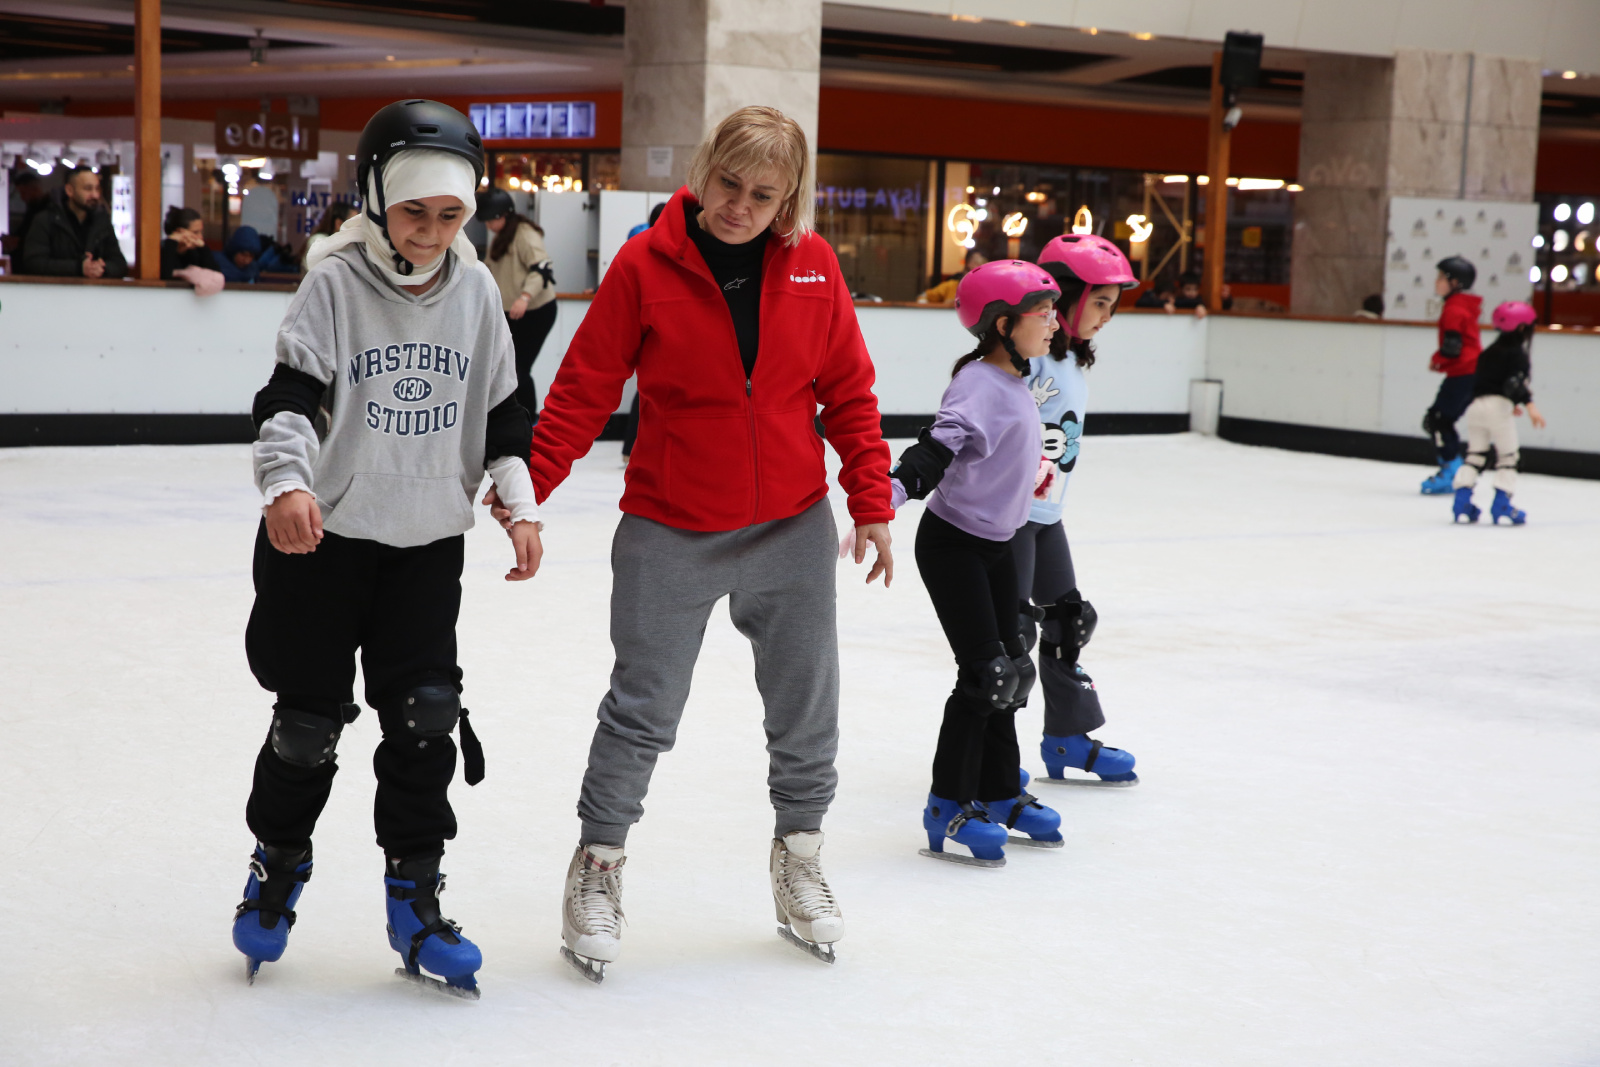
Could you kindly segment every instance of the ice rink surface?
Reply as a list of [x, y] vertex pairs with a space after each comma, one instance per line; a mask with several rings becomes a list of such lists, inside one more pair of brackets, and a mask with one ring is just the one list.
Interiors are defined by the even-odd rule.
[[[1068, 847], [1055, 853], [1014, 848], [1004, 871], [966, 869], [917, 856], [931, 750], [953, 669], [910, 555], [917, 504], [896, 521], [899, 573], [888, 593], [841, 563], [842, 783], [823, 856], [850, 930], [831, 969], [776, 938], [765, 865], [772, 824], [750, 651], [719, 609], [710, 628], [676, 751], [664, 757], [628, 855], [624, 954], [602, 988], [581, 981], [558, 957], [560, 887], [578, 828], [573, 805], [608, 668], [608, 549], [621, 482], [616, 443], [601, 443], [548, 505], [544, 572], [522, 586], [502, 582], [510, 547], [486, 516], [469, 536], [461, 640], [467, 702], [488, 754], [487, 781], [452, 791], [463, 832], [447, 853], [445, 909], [485, 951], [481, 1002], [450, 1001], [400, 982], [384, 933], [381, 857], [372, 840], [370, 754], [378, 729], [370, 710], [343, 736], [339, 776], [287, 956], [248, 988], [228, 931], [252, 845], [241, 815], [270, 700], [248, 673], [242, 648], [256, 510], [245, 447], [0, 450], [0, 1064], [955, 1064], [1003, 1062], [1178, 1065], [1574, 1065], [1600, 1062], [1600, 483], [1526, 476], [1527, 527], [1451, 527], [1447, 499], [1418, 497], [1419, 468], [1252, 448], [1189, 436], [1088, 438], [1066, 519], [1081, 582], [1103, 619], [1085, 658], [1110, 717], [1099, 737], [1135, 752], [1143, 783], [1133, 790], [1036, 790], [1063, 812]], [[1039, 774], [1037, 706], [1018, 716], [1026, 767]]]

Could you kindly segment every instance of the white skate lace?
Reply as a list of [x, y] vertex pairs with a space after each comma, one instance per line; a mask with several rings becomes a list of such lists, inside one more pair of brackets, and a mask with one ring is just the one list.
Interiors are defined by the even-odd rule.
[[580, 868], [572, 902], [573, 916], [584, 933], [617, 935], [621, 922], [625, 920], [620, 902], [621, 888], [621, 863], [604, 870], [585, 861]]
[[782, 876], [780, 882], [786, 895], [795, 906], [787, 910], [807, 921], [839, 915], [839, 908], [821, 870], [820, 855], [807, 860], [784, 849]]

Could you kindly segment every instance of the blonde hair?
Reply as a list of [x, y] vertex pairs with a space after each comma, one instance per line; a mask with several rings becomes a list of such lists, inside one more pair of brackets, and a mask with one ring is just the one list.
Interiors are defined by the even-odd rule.
[[773, 107], [749, 106], [736, 110], [722, 120], [697, 149], [688, 169], [687, 187], [697, 200], [704, 200], [706, 187], [716, 167], [743, 178], [771, 164], [787, 182], [787, 189], [771, 229], [791, 247], [797, 245], [813, 228], [815, 212], [815, 191], [809, 149], [804, 132], [797, 123]]

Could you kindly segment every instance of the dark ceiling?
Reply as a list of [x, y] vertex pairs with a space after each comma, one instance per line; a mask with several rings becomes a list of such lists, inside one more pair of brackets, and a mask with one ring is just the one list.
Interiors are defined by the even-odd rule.
[[599, 5], [575, 0], [288, 0], [292, 5], [333, 10], [436, 19], [459, 23], [477, 23], [597, 35], [622, 35], [625, 11], [620, 7]]
[[[128, 56], [134, 53], [133, 28], [129, 25], [0, 13], [0, 61], [71, 58], [89, 56]], [[181, 53], [238, 50], [248, 49], [248, 37], [181, 30], [163, 27], [161, 48], [163, 53]], [[273, 40], [272, 48], [297, 47], [298, 43]]]
[[[1121, 83], [1126, 84], [1209, 91], [1212, 71], [1210, 66], [1196, 65], [1167, 68], [1121, 79]], [[1288, 91], [1299, 93], [1303, 88], [1303, 73], [1296, 71], [1262, 69], [1258, 88]]]
[[994, 44], [838, 30], [824, 28], [821, 53], [824, 58], [860, 60], [930, 67], [1017, 73], [1036, 73], [1068, 71], [1112, 58], [1104, 55]]

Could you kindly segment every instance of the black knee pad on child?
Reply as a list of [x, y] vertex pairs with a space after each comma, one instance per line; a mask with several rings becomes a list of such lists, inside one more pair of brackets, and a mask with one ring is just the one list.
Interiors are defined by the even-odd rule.
[[958, 691], [973, 703], [975, 710], [980, 709], [985, 712], [1009, 709], [1016, 697], [1021, 678], [1016, 661], [1004, 654], [985, 660], [975, 660], [961, 665], [958, 677]]
[[345, 723], [343, 719], [331, 719], [324, 715], [287, 705], [281, 702], [275, 705], [269, 740], [274, 754], [285, 763], [301, 768], [314, 768], [334, 760], [337, 743]]
[[1083, 598], [1076, 588], [1059, 598], [1057, 602], [1045, 608], [1045, 631], [1040, 640], [1040, 655], [1076, 663], [1079, 651], [1090, 642], [1098, 621], [1098, 615], [1092, 604]]
[[459, 695], [452, 685], [428, 685], [414, 687], [400, 698], [399, 716], [409, 731], [425, 739], [447, 736], [454, 731], [462, 711]]

